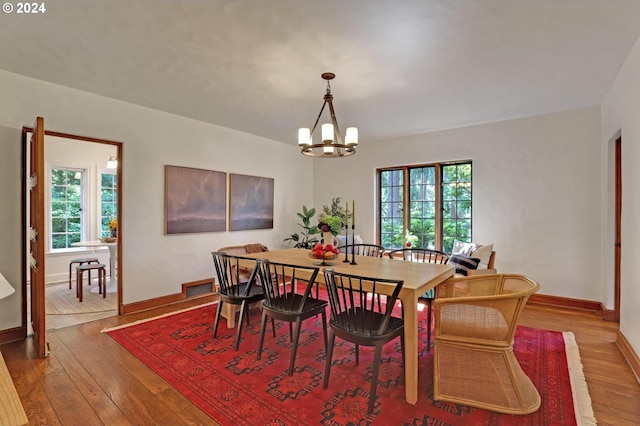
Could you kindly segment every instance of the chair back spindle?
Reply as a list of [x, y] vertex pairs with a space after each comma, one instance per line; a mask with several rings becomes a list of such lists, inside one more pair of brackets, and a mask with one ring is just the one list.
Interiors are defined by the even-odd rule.
[[[316, 280], [320, 268], [314, 267], [303, 267], [289, 264], [269, 262], [267, 259], [258, 259], [256, 269], [256, 280], [264, 289], [265, 297], [264, 306], [300, 313], [305, 305], [307, 299]], [[305, 288], [301, 295], [297, 291], [298, 284], [303, 284]]]

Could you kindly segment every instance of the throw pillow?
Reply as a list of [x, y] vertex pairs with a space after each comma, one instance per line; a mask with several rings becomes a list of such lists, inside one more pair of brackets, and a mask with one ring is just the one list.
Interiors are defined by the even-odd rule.
[[348, 238], [343, 235], [339, 235], [337, 236], [339, 243], [338, 247], [341, 253], [344, 253], [345, 247], [347, 243], [347, 240], [349, 245], [354, 244], [360, 244], [364, 243], [364, 242], [360, 235], [355, 235], [355, 238], [353, 235], [349, 235], [348, 240], [346, 239]]
[[491, 254], [493, 250], [493, 243], [488, 245], [479, 245], [471, 252], [469, 256], [480, 259], [480, 264], [477, 269], [488, 269], [488, 264]]
[[463, 242], [456, 239], [453, 245], [451, 255], [455, 255], [470, 256], [472, 251], [476, 248], [476, 245], [472, 243]]
[[466, 256], [458, 255], [452, 255], [448, 261], [449, 264], [453, 264], [455, 268], [455, 272], [467, 276], [469, 271], [470, 270], [476, 270], [481, 260], [477, 258], [471, 258]]

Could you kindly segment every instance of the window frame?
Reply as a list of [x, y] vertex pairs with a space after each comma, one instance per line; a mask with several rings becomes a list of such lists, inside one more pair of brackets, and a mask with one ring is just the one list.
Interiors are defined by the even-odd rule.
[[444, 219], [443, 210], [444, 206], [443, 197], [443, 168], [447, 166], [465, 165], [467, 164], [471, 166], [470, 179], [470, 213], [469, 217], [470, 225], [470, 233], [469, 237], [465, 239], [460, 239], [469, 242], [473, 240], [473, 160], [460, 160], [408, 165], [387, 167], [380, 168], [376, 169], [376, 177], [377, 181], [376, 190], [377, 206], [376, 219], [377, 223], [376, 236], [377, 244], [382, 244], [382, 229], [383, 225], [382, 210], [382, 173], [390, 171], [402, 171], [402, 235], [404, 235], [410, 225], [411, 181], [411, 170], [431, 167], [435, 168], [435, 188], [436, 192], [435, 197], [435, 236], [434, 249], [443, 251], [444, 237]]
[[55, 170], [63, 170], [81, 173], [80, 184], [80, 237], [79, 241], [86, 239], [87, 232], [88, 228], [89, 218], [87, 206], [88, 202], [87, 198], [89, 193], [87, 186], [89, 181], [88, 177], [89, 171], [87, 168], [57, 164], [48, 164], [47, 171], [47, 186], [48, 190], [47, 201], [47, 215], [48, 219], [45, 223], [46, 234], [48, 241], [46, 246], [49, 253], [61, 253], [76, 249], [69, 243], [69, 247], [59, 248], [53, 248], [53, 239], [53, 205], [54, 201], [52, 192], [53, 190], [53, 174]]
[[[107, 227], [111, 219], [118, 217], [118, 188], [117, 169], [105, 168], [100, 170], [98, 179], [97, 188], [99, 196], [97, 198], [98, 207], [97, 208], [97, 227], [99, 238], [108, 237], [110, 236], [110, 232]], [[102, 192], [103, 188], [102, 184], [103, 180], [103, 175], [109, 175], [113, 176], [113, 182], [111, 188], [114, 194], [113, 199], [110, 203], [112, 206], [113, 213], [109, 218], [105, 220], [103, 203]]]

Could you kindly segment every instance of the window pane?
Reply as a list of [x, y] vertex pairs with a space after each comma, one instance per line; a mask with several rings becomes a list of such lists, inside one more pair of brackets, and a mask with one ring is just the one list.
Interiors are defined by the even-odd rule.
[[52, 249], [58, 249], [67, 248], [67, 245], [66, 234], [52, 234]]
[[409, 172], [411, 189], [410, 192], [410, 219], [409, 232], [418, 237], [417, 247], [428, 248], [434, 248], [435, 240], [435, 203], [436, 199], [435, 174], [435, 166], [410, 168]]
[[447, 250], [451, 250], [454, 239], [467, 242], [471, 242], [472, 232], [472, 225], [471, 221], [472, 215], [472, 193], [471, 174], [472, 170], [470, 162], [463, 164], [459, 164], [447, 165], [442, 167], [443, 191], [443, 247]]
[[65, 232], [66, 230], [66, 220], [59, 218], [53, 218], [52, 221], [52, 232], [56, 233], [57, 232]]
[[117, 177], [115, 174], [107, 173], [101, 173], [101, 236], [106, 237], [110, 236], [112, 232], [108, 229], [108, 225], [112, 218], [117, 218]]
[[380, 207], [380, 240], [382, 245], [386, 247], [402, 247], [403, 215], [403, 170], [386, 170], [379, 173], [381, 186]]

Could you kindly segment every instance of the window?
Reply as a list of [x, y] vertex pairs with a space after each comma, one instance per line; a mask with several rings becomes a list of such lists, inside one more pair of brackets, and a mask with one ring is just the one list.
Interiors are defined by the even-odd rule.
[[404, 237], [407, 230], [419, 240], [412, 246], [442, 250], [450, 253], [455, 239], [470, 242], [472, 234], [472, 162], [438, 163], [429, 165], [400, 167], [378, 170], [379, 194], [379, 243], [388, 248], [401, 248], [405, 241]]
[[101, 185], [100, 189], [101, 197], [100, 201], [101, 205], [100, 229], [101, 237], [109, 237], [110, 233], [108, 226], [110, 220], [117, 217], [117, 175], [112, 173], [103, 173], [101, 175]]
[[71, 247], [72, 242], [80, 242], [83, 228], [84, 216], [82, 205], [84, 205], [83, 184], [82, 186], [84, 171], [76, 169], [59, 167], [51, 169], [51, 221], [50, 225], [51, 233], [51, 249], [62, 249]]

